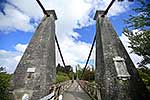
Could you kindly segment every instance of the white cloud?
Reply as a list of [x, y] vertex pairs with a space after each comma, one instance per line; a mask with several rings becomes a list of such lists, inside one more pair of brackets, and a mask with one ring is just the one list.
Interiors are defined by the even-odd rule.
[[17, 55], [17, 56], [13, 58], [18, 62], [15, 63], [19, 63], [20, 60], [22, 56], [21, 57], [22, 53], [21, 55]]
[[[37, 0], [9, 0], [9, 2], [16, 6], [25, 14], [30, 17], [35, 18], [33, 19], [38, 19], [42, 17], [43, 15], [43, 14], [39, 6], [36, 1]], [[43, 0], [46, 2], [47, 2], [47, 0]]]
[[[93, 16], [95, 12], [95, 11], [100, 9], [101, 10], [105, 10], [111, 1], [111, 0], [69, 0], [40, 0], [46, 9], [55, 9], [56, 13], [58, 17], [57, 25], [57, 29], [60, 36], [62, 35], [60, 34], [67, 34], [71, 32], [73, 28], [81, 28], [89, 25], [94, 24], [93, 18], [92, 18], [89, 16], [90, 12]], [[7, 4], [5, 5], [5, 9], [6, 15], [5, 17], [2, 13], [0, 16], [1, 19], [1, 17], [4, 18], [0, 20], [3, 26], [1, 29], [4, 29], [4, 27], [17, 29], [25, 31], [33, 31], [34, 29], [33, 25], [29, 22], [30, 20], [30, 18], [34, 18], [34, 20], [38, 21], [43, 16], [41, 8], [38, 5], [36, 1], [36, 0], [10, 0], [8, 1], [17, 7], [17, 9]], [[124, 12], [128, 10], [128, 5], [130, 4], [126, 1], [125, 1], [122, 3], [115, 2], [113, 6], [112, 5], [111, 10], [108, 14], [110, 16], [114, 16]], [[78, 27], [78, 22], [81, 25], [79, 26]], [[63, 30], [66, 29], [67, 31]], [[17, 10], [20, 9], [20, 11]]]
[[132, 49], [127, 47], [131, 44], [129, 44], [129, 40], [128, 37], [126, 37], [123, 33], [121, 37], [120, 35], [120, 38], [124, 46], [132, 60], [135, 66], [138, 67], [137, 63], [141, 61], [143, 58], [144, 57], [139, 56], [134, 53], [131, 53]]
[[[76, 41], [72, 38], [70, 38], [66, 37], [65, 40], [66, 41], [60, 42], [60, 47], [62, 50], [61, 49], [66, 65], [70, 65], [74, 66], [78, 64], [82, 65], [83, 68], [83, 64], [84, 66], [87, 59], [91, 46], [91, 44], [79, 41]], [[62, 63], [58, 50], [56, 50], [56, 55], [57, 63], [61, 63], [62, 65]], [[94, 52], [92, 52], [92, 54], [92, 55], [90, 60], [94, 60], [95, 56]], [[95, 47], [94, 50], [95, 51]]]
[[[90, 5], [87, 11], [86, 10], [86, 15], [85, 13], [79, 21], [80, 25], [81, 26], [78, 26], [78, 28], [80, 27], [81, 28], [85, 26], [87, 26], [93, 24], [94, 24], [93, 18], [92, 18], [88, 15], [90, 14], [94, 15], [97, 9], [98, 10], [105, 10], [108, 6], [112, 0], [83, 0], [84, 2], [85, 3], [90, 4]], [[129, 10], [129, 5], [132, 4], [127, 1], [123, 1], [125, 2], [115, 2], [110, 9], [107, 16], [109, 17], [114, 16], [120, 15], [119, 14]]]
[[7, 72], [9, 73], [13, 73], [15, 70], [17, 66], [17, 65], [19, 62], [23, 54], [23, 53], [27, 46], [27, 44], [18, 44], [14, 47], [16, 50], [17, 51], [12, 51], [0, 50], [0, 66], [5, 67]]
[[6, 14], [7, 15], [2, 15], [4, 14], [0, 13], [0, 30], [5, 31], [10, 31], [21, 30], [26, 32], [31, 31], [35, 30], [34, 29], [34, 27], [31, 23], [30, 25], [30, 17], [24, 14], [17, 10], [13, 7], [7, 4], [6, 3], [6, 8], [4, 10]]
[[8, 51], [4, 50], [0, 50], [0, 66], [5, 67], [7, 72], [9, 73], [13, 73], [18, 63], [18, 59], [15, 59], [19, 56], [22, 56], [21, 53], [17, 52]]
[[24, 52], [27, 47], [28, 44], [20, 44], [20, 43], [16, 45], [15, 48], [16, 50], [20, 52]]

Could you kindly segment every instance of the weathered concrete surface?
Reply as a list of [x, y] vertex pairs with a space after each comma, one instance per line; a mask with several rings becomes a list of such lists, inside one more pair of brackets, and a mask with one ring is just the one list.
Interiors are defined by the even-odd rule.
[[[50, 16], [44, 16], [43, 20], [42, 21], [38, 27], [25, 52], [15, 71], [14, 76], [12, 81], [13, 89], [14, 96], [16, 100], [22, 100], [22, 97], [25, 93], [28, 94], [29, 98], [32, 100], [37, 100], [44, 96], [48, 94], [49, 90], [49, 86], [55, 81], [56, 68], [55, 61], [55, 37], [54, 39], [55, 31], [55, 20], [57, 19], [54, 11], [52, 10], [48, 10], [50, 11], [47, 11]], [[30, 69], [27, 73], [28, 68], [35, 68], [35, 72], [32, 72]]]
[[[96, 24], [96, 32], [97, 36], [96, 41], [96, 81], [100, 86], [101, 87], [100, 91], [102, 98], [102, 100], [149, 100], [150, 98], [148, 91], [145, 86], [145, 85], [141, 79], [140, 80], [139, 75], [133, 63], [125, 49], [116, 33], [113, 28], [111, 24], [106, 17], [101, 17], [102, 11], [97, 11], [95, 16]], [[117, 73], [115, 67], [115, 65], [113, 60], [116, 56], [120, 56], [120, 57], [125, 59], [125, 63], [128, 71], [131, 76], [131, 78], [125, 81], [126, 80], [121, 80], [117, 78]]]
[[68, 90], [64, 92], [63, 96], [63, 100], [92, 100], [86, 92], [84, 91], [83, 90], [80, 86], [75, 80], [74, 82]]

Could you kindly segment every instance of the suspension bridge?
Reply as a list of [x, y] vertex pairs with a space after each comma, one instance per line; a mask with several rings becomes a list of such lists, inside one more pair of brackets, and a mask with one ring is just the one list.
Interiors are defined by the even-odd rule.
[[[42, 4], [39, 0], [36, 0], [39, 5], [43, 11], [44, 16], [36, 31], [22, 57], [17, 67], [12, 80], [12, 93], [13, 95], [12, 100], [122, 100], [149, 100], [150, 96], [148, 91], [145, 86], [143, 82], [140, 78], [136, 69], [133, 63], [121, 42], [111, 24], [106, 16], [110, 8], [115, 1], [115, 0], [111, 1], [106, 10], [102, 11], [101, 10], [97, 10], [95, 15], [94, 20], [96, 20], [96, 34], [93, 41], [82, 75], [80, 80], [75, 80], [74, 82], [70, 80], [63, 82], [59, 83], [55, 83], [56, 75], [55, 52], [55, 42], [56, 42], [64, 68], [66, 66], [61, 49], [59, 45], [59, 42], [55, 33], [55, 20], [57, 20], [56, 14], [54, 10], [45, 10]], [[87, 81], [81, 80], [84, 74], [88, 64], [95, 42], [96, 42], [96, 63], [95, 83], [91, 83]], [[117, 0], [122, 1], [124, 0]], [[130, 0], [128, 1], [134, 1]]]

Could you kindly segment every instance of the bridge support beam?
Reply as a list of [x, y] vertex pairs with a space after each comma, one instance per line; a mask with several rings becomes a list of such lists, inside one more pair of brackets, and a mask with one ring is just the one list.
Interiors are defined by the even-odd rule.
[[102, 18], [102, 13], [103, 15], [104, 11], [97, 11], [94, 19], [96, 20], [96, 35], [97, 33], [96, 42], [96, 81], [100, 87], [99, 92], [100, 90], [102, 100], [148, 100], [149, 98], [149, 94], [147, 89], [146, 88], [144, 83], [143, 82], [139, 77], [139, 76], [138, 72], [129, 56], [119, 38], [113, 28], [111, 24], [108, 20], [108, 18], [104, 16]]
[[38, 100], [43, 97], [49, 93], [49, 86], [55, 82], [56, 73], [55, 54], [55, 21], [57, 18], [54, 10], [48, 10], [47, 13], [50, 16], [47, 16], [45, 15], [42, 21], [38, 27], [26, 50], [17, 67], [13, 77], [12, 83], [14, 98], [16, 100], [28, 100], [23, 98], [29, 98], [29, 100]]

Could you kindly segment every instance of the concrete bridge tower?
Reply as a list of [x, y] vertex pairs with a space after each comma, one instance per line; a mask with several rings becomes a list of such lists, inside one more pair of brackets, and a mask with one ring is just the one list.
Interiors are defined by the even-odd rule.
[[29, 100], [38, 100], [49, 93], [49, 86], [55, 82], [56, 69], [55, 60], [55, 21], [57, 18], [54, 10], [47, 10], [47, 15], [45, 15], [37, 29], [26, 50], [18, 65], [14, 74], [12, 82], [13, 86], [13, 92], [15, 100], [22, 100], [25, 98], [29, 98]]
[[97, 33], [96, 42], [96, 81], [100, 87], [99, 92], [100, 90], [102, 100], [149, 100], [150, 98], [148, 91], [145, 85], [139, 76], [138, 72], [130, 58], [124, 47], [116, 33], [113, 28], [107, 17], [101, 15], [105, 12], [103, 11], [97, 11], [94, 19], [96, 20], [96, 35]]

